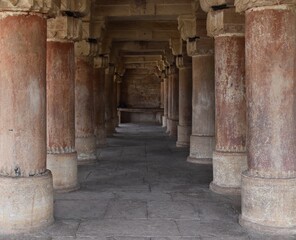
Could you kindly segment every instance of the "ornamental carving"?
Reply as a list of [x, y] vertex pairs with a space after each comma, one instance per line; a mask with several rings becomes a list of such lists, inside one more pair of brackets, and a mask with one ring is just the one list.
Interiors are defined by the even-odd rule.
[[75, 45], [75, 56], [78, 57], [93, 57], [98, 55], [99, 51], [99, 45], [96, 41], [82, 40], [83, 41], [76, 42]]
[[0, 11], [5, 11], [26, 12], [34, 12], [53, 15], [58, 11], [58, 5], [56, 0], [1, 0], [0, 3]]
[[180, 31], [181, 37], [185, 42], [188, 38], [191, 38], [204, 36], [206, 36], [206, 20], [201, 19], [197, 19], [197, 17], [193, 15], [180, 15], [178, 19], [178, 30]]
[[60, 8], [62, 12], [71, 12], [75, 15], [80, 17], [88, 15], [90, 11], [90, 4], [91, 4], [90, 0], [60, 0], [60, 4], [61, 4]]
[[235, 5], [237, 13], [238, 12], [242, 12], [247, 10], [251, 8], [258, 7], [266, 6], [270, 6], [284, 4], [296, 4], [296, 0], [235, 0]]

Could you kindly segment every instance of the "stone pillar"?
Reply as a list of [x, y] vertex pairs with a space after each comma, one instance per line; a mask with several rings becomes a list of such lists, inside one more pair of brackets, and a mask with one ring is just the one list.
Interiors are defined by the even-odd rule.
[[295, 73], [296, 51], [296, 19], [295, 4], [281, 5], [277, 3], [287, 1], [254, 1], [246, 3], [245, 1], [236, 1], [236, 10], [240, 12], [245, 11], [246, 21], [246, 76], [248, 137], [247, 144], [248, 170], [242, 174], [242, 213], [240, 219], [240, 224], [247, 228], [257, 231], [280, 234], [296, 234], [296, 210], [295, 206], [296, 192], [296, 114], [295, 108], [296, 96], [295, 92], [296, 78]]
[[93, 78], [94, 100], [94, 122], [96, 141], [96, 147], [99, 148], [105, 147], [107, 143], [106, 138], [105, 117], [105, 71], [107, 60], [105, 57], [96, 57], [94, 61], [94, 73]]
[[114, 132], [115, 132], [116, 127], [117, 127], [119, 122], [118, 119], [118, 113], [117, 109], [118, 105], [118, 85], [120, 81], [120, 77], [119, 75], [115, 75], [112, 82], [112, 120]]
[[168, 132], [170, 136], [177, 137], [177, 130], [179, 115], [179, 72], [176, 66], [171, 65], [173, 66], [170, 66], [169, 83], [169, 102], [168, 123]]
[[178, 134], [178, 138], [176, 146], [179, 147], [190, 147], [190, 137], [192, 130], [192, 63], [191, 59], [187, 56], [177, 56], [177, 65], [179, 69], [179, 117]]
[[216, 137], [216, 149], [213, 155], [213, 181], [210, 186], [212, 191], [222, 194], [240, 194], [241, 190], [241, 172], [247, 169], [246, 144], [246, 112], [245, 89], [245, 49], [244, 26], [245, 20], [243, 15], [236, 13], [234, 8], [229, 8], [221, 10], [208, 12], [208, 22], [207, 20], [208, 35], [215, 38], [215, 77]]
[[187, 47], [188, 55], [192, 57], [192, 69], [193, 71], [192, 76], [193, 82], [192, 105], [192, 134], [190, 138], [190, 155], [187, 160], [192, 163], [205, 164], [211, 164], [212, 162], [213, 151], [215, 146], [215, 112], [214, 69], [213, 41], [209, 38], [202, 38], [200, 39], [195, 39], [187, 42]]
[[[75, 78], [75, 66], [74, 41], [80, 37], [81, 21], [79, 18], [67, 17], [66, 16], [48, 20], [47, 59], [47, 167], [52, 171], [53, 177], [53, 186], [56, 191], [72, 191], [78, 189], [77, 172], [77, 153], [75, 149], [75, 95], [74, 84]], [[65, 27], [62, 30], [60, 26]]]
[[112, 105], [113, 107], [113, 90], [112, 90], [114, 79], [114, 65], [110, 64], [105, 73], [105, 124], [107, 135], [108, 136], [112, 136], [112, 133], [113, 135], [115, 129], [114, 128], [112, 116], [113, 110]]
[[172, 100], [171, 102], [172, 96], [171, 98], [172, 94], [171, 90], [172, 88], [172, 76], [168, 70], [168, 76], [167, 80], [168, 88], [168, 111], [167, 122], [167, 126], [166, 133], [169, 134], [170, 134], [172, 123], [171, 119], [172, 109], [171, 111], [172, 105]]
[[75, 60], [76, 64], [75, 87], [75, 122], [76, 140], [75, 142], [78, 155], [78, 164], [90, 164], [96, 162], [96, 138], [94, 134], [94, 111], [93, 78], [93, 57], [90, 57], [90, 53], [88, 51], [89, 47], [87, 46], [92, 43], [82, 41], [75, 44], [76, 59]]
[[162, 125], [165, 129], [167, 126], [168, 110], [168, 80], [167, 76], [166, 76], [163, 81], [163, 97], [164, 115], [162, 121]]
[[29, 231], [50, 225], [53, 221], [53, 185], [51, 172], [46, 169], [46, 49], [47, 25], [45, 15], [49, 10], [49, 5], [42, 2], [35, 6], [35, 1], [18, 1], [14, 3], [6, 0], [1, 0], [0, 5], [0, 99], [1, 104], [0, 113], [0, 154], [1, 158], [0, 165], [0, 234], [16, 234]]

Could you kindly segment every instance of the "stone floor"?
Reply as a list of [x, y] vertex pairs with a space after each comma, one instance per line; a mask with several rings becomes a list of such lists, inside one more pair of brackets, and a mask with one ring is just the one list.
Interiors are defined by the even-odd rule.
[[240, 210], [240, 197], [221, 196], [213, 193], [207, 189], [212, 178], [212, 166], [195, 165], [185, 162], [188, 155], [188, 149], [179, 149], [175, 147], [175, 140], [168, 137], [160, 126], [125, 124], [119, 127], [113, 137], [108, 139], [108, 147], [102, 150], [97, 165], [79, 166], [80, 190], [72, 193], [64, 194], [56, 194], [55, 199], [55, 224], [42, 231], [24, 236], [4, 237], [0, 239], [45, 240], [69, 240], [73, 239], [88, 240], [218, 240], [225, 239], [229, 240], [290, 239], [296, 239], [296, 237], [287, 237], [279, 236], [275, 237], [258, 235], [244, 231], [237, 222]]

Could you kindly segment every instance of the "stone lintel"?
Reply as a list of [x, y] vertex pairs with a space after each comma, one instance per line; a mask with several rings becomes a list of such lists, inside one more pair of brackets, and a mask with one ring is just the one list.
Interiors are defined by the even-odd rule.
[[[234, 5], [234, 0], [200, 0], [200, 4], [203, 11], [208, 12], [212, 10], [212, 9], [214, 10], [226, 8], [235, 6]], [[250, 0], [246, 0], [248, 1]]]
[[229, 9], [225, 9], [216, 11], [212, 11], [208, 13], [207, 24], [207, 30], [208, 36], [213, 37], [214, 37], [225, 34], [229, 34], [244, 35], [245, 31], [245, 19], [244, 15], [237, 13], [236, 13], [234, 8], [227, 8]]
[[178, 17], [178, 30], [180, 31], [181, 37], [185, 42], [188, 38], [200, 37], [203, 37], [207, 35], [206, 28], [206, 20], [204, 19], [196, 19], [198, 18], [194, 15], [182, 15]]
[[210, 38], [207, 37], [203, 38], [187, 39], [187, 52], [188, 56], [209, 55], [213, 55], [214, 53], [214, 40]]
[[235, 5], [237, 13], [238, 12], [243, 12], [249, 9], [258, 7], [262, 7], [267, 6], [265, 7], [271, 6], [285, 4], [289, 4], [294, 5], [296, 4], [296, 0], [251, 0], [253, 1], [245, 0], [235, 0]]
[[82, 35], [82, 23], [81, 19], [67, 16], [58, 16], [58, 17], [50, 19], [47, 20], [47, 39], [50, 40], [54, 40], [77, 41], [81, 39]]
[[124, 56], [122, 60], [126, 63], [138, 63], [147, 62], [145, 63], [150, 62], [157, 62], [162, 60], [162, 56], [161, 55], [153, 56], [154, 55], [150, 56], [149, 55], [145, 56], [144, 55], [142, 56], [131, 55], [129, 56]]
[[90, 7], [91, 1], [89, 0], [60, 0], [61, 4], [60, 9], [61, 12], [68, 13], [77, 17], [82, 17], [88, 15], [90, 11]]
[[58, 5], [56, 1], [57, 0], [1, 0], [0, 3], [0, 12], [7, 12], [5, 11], [14, 12], [32, 12], [46, 14], [53, 16], [57, 13], [58, 9]]
[[118, 3], [107, 1], [102, 1], [98, 2], [95, 6], [95, 12], [97, 16], [177, 16], [183, 14], [193, 14], [198, 6], [196, 3], [198, 1], [184, 0], [174, 0], [162, 2], [157, 1], [153, 0], [148, 0], [144, 1], [118, 1]]

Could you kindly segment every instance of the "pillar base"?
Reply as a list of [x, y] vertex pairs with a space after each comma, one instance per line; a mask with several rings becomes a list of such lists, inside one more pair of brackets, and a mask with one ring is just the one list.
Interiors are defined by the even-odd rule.
[[165, 127], [163, 128], [167, 127], [167, 116], [162, 116], [162, 127]]
[[169, 135], [172, 137], [177, 137], [178, 127], [178, 120], [175, 120], [171, 119], [171, 122]]
[[78, 153], [74, 152], [73, 153], [57, 154], [47, 154], [47, 168], [52, 171], [53, 179], [53, 187], [56, 192], [69, 192], [74, 191], [79, 189], [78, 179], [77, 178], [77, 154]]
[[242, 213], [239, 219], [240, 225], [252, 231], [270, 234], [296, 234], [296, 210], [295, 206], [296, 192], [296, 178], [289, 178], [285, 179], [275, 178], [264, 178], [253, 176], [246, 170], [242, 175]]
[[176, 144], [177, 147], [189, 147], [190, 145], [190, 136], [192, 131], [192, 127], [190, 126], [184, 126], [178, 125], [178, 140]]
[[190, 155], [187, 159], [188, 162], [200, 164], [212, 164], [213, 152], [213, 151], [215, 147], [215, 138], [211, 136], [201, 136], [191, 135], [190, 140]]
[[247, 158], [246, 153], [222, 152], [215, 151], [213, 154], [213, 181], [210, 186], [211, 190], [219, 194], [232, 195], [239, 195], [241, 192], [241, 175], [243, 171], [247, 170], [248, 166], [247, 165]]
[[0, 176], [0, 207], [1, 211], [0, 220], [0, 234], [7, 235], [24, 233], [42, 228], [52, 224], [54, 220], [53, 215], [53, 191], [52, 174], [48, 169], [43, 175], [30, 177], [10, 177]]
[[91, 136], [83, 138], [76, 138], [76, 142], [75, 142], [78, 155], [78, 165], [91, 164], [95, 163], [96, 161], [96, 139], [94, 135]]

